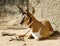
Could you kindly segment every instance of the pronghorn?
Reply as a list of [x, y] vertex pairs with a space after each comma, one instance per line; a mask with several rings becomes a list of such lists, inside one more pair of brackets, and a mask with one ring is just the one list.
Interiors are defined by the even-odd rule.
[[[21, 10], [24, 17], [23, 18], [20, 23], [21, 24], [27, 24], [31, 30], [30, 31], [30, 35], [27, 37], [29, 38], [33, 37], [38, 40], [41, 39], [46, 38], [52, 35], [53, 33], [53, 29], [49, 21], [44, 19], [42, 19], [39, 21], [35, 18], [33, 14], [35, 13], [34, 6], [33, 8], [33, 12], [32, 13], [28, 12], [27, 14], [27, 12], [22, 10], [20, 6], [17, 5], [17, 7]], [[23, 35], [19, 35], [21, 36], [25, 36], [28, 31]]]

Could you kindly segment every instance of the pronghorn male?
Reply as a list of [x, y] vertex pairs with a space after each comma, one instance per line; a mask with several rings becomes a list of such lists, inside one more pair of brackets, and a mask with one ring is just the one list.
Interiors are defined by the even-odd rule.
[[[16, 6], [20, 9], [21, 9], [22, 12], [24, 16], [20, 23], [21, 24], [27, 24], [28, 25], [30, 29], [33, 29], [30, 31], [30, 35], [27, 37], [29, 38], [33, 37], [38, 40], [44, 38], [46, 38], [53, 34], [53, 30], [51, 25], [49, 21], [44, 19], [43, 19], [40, 21], [39, 21], [35, 18], [33, 14], [35, 12], [33, 7], [33, 13], [32, 13], [28, 12], [27, 14], [27, 12], [22, 10], [19, 6]], [[25, 36], [25, 35], [26, 34], [22, 35]], [[28, 32], [28, 31], [27, 30], [27, 32]]]

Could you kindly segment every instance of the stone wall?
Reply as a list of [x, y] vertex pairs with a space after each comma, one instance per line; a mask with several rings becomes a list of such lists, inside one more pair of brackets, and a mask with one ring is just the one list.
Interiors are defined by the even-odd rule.
[[51, 22], [53, 29], [56, 30], [60, 31], [60, 0], [30, 0], [30, 4], [35, 7], [35, 11], [36, 9], [35, 13], [35, 17], [39, 20], [42, 18], [47, 19]]

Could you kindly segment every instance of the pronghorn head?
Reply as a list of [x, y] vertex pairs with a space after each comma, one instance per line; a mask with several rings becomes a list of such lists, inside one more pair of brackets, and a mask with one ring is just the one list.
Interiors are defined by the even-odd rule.
[[21, 7], [17, 5], [17, 7], [21, 10], [23, 17], [20, 23], [21, 25], [24, 24], [29, 24], [32, 20], [30, 16], [32, 16], [30, 15], [34, 13], [35, 13], [34, 6], [31, 14], [30, 12], [27, 13], [27, 10], [24, 11]]

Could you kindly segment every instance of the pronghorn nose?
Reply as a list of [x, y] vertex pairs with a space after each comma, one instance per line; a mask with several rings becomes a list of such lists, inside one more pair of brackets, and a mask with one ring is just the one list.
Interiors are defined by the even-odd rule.
[[24, 21], [24, 18], [22, 18], [20, 22], [21, 25]]
[[24, 22], [22, 21], [19, 23], [22, 24]]

